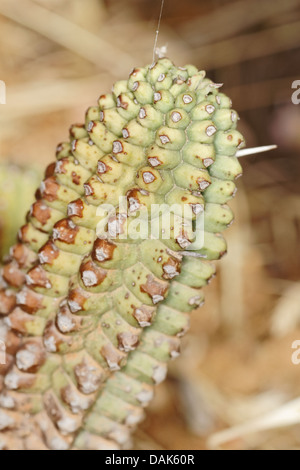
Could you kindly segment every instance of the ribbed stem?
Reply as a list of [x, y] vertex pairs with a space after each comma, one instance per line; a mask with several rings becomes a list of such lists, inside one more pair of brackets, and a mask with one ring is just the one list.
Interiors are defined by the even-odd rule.
[[[16, 297], [16, 305], [3, 309], [6, 340], [10, 339], [8, 368], [3, 371], [0, 418], [0, 442], [3, 448], [96, 449], [129, 447], [131, 431], [143, 417], [143, 409], [153, 397], [153, 387], [165, 378], [168, 361], [179, 354], [180, 338], [189, 327], [188, 313], [203, 303], [204, 297], [201, 289], [213, 277], [215, 270], [209, 261], [221, 258], [226, 251], [226, 242], [220, 234], [233, 220], [233, 214], [226, 204], [236, 191], [234, 179], [242, 173], [235, 154], [244, 143], [243, 136], [235, 129], [238, 117], [227, 97], [219, 91], [220, 85], [212, 82], [193, 66], [177, 69], [168, 59], [161, 59], [152, 66], [134, 70], [127, 81], [116, 82], [111, 95], [101, 95], [98, 106], [88, 109], [85, 125], [71, 127], [71, 142], [58, 146], [57, 163], [49, 167], [25, 226], [20, 230], [20, 243], [13, 248], [11, 258], [3, 269], [3, 298], [13, 291]], [[155, 204], [177, 204], [177, 209], [188, 205], [190, 225], [180, 214], [153, 213], [151, 218], [158, 222], [158, 238], [128, 239], [125, 228], [138, 224], [149, 227], [152, 223], [142, 210], [153, 208]], [[204, 244], [193, 249], [192, 230], [204, 210]], [[103, 224], [106, 214], [100, 210], [108, 203], [117, 210]], [[125, 200], [126, 214], [120, 205], [120, 196]], [[105, 235], [98, 230], [101, 224], [107, 229]], [[24, 412], [31, 414], [30, 420], [24, 418]], [[144, 222], [137, 218], [143, 212]], [[196, 257], [184, 256], [187, 251]]]

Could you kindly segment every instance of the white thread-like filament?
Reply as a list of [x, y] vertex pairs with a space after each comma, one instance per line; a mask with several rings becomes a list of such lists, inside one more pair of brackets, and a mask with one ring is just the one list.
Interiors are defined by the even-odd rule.
[[165, 0], [162, 0], [161, 5], [160, 13], [159, 17], [158, 24], [156, 32], [154, 45], [153, 52], [153, 58], [152, 63], [156, 62], [155, 61], [155, 57], [158, 40], [158, 38], [160, 30], [161, 21], [163, 12], [164, 4]]

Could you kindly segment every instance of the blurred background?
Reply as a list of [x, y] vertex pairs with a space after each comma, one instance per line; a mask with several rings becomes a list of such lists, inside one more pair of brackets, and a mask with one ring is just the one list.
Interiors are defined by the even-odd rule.
[[[300, 228], [300, 107], [291, 102], [293, 80], [300, 80], [300, 0], [166, 0], [158, 45], [168, 47], [168, 56], [179, 66], [190, 62], [207, 71], [209, 78], [224, 84], [224, 92], [233, 99], [233, 107], [241, 114], [240, 130], [246, 137], [248, 146], [278, 144], [278, 150], [263, 155], [243, 157], [244, 177], [238, 183], [238, 196], [232, 203], [237, 222], [227, 232], [229, 253], [218, 266], [218, 275], [206, 291], [206, 306], [192, 315], [191, 331], [183, 341], [183, 356], [171, 365], [168, 380], [158, 388], [156, 398], [148, 411], [147, 419], [135, 436], [135, 449], [200, 449], [219, 448], [236, 450], [255, 449], [300, 449], [300, 366], [292, 363], [292, 343], [300, 338], [299, 232]], [[20, 208], [29, 209], [22, 201], [30, 199], [42, 168], [54, 159], [56, 144], [68, 138], [69, 124], [83, 121], [86, 108], [95, 104], [100, 94], [109, 91], [114, 80], [126, 78], [134, 66], [142, 66], [152, 62], [153, 46], [161, 0], [0, 0], [0, 79], [7, 83], [6, 105], [0, 105], [0, 165], [2, 195], [0, 199], [0, 234], [5, 242], [15, 228], [15, 217]], [[18, 207], [9, 204], [16, 194], [18, 198]], [[14, 165], [7, 169], [1, 165], [7, 161]], [[17, 173], [19, 180], [12, 179], [11, 173]]]

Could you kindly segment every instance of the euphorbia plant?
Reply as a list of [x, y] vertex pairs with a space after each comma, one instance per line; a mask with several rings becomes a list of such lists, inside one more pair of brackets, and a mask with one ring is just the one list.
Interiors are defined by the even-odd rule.
[[[226, 251], [226, 243], [221, 233], [234, 219], [227, 203], [236, 193], [235, 179], [243, 173], [235, 153], [244, 146], [244, 138], [236, 128], [238, 116], [231, 108], [231, 100], [219, 90], [221, 86], [206, 78], [204, 72], [190, 65], [177, 69], [169, 59], [160, 59], [151, 66], [133, 70], [128, 79], [115, 83], [111, 94], [101, 95], [97, 105], [88, 109], [85, 124], [71, 126], [69, 142], [58, 145], [56, 163], [49, 166], [27, 218], [27, 224], [20, 229], [18, 241], [2, 269], [1, 312], [1, 332], [7, 346], [7, 364], [1, 368], [0, 389], [0, 449], [116, 449], [129, 447], [131, 432], [144, 416], [144, 409], [152, 398], [154, 386], [165, 379], [168, 361], [179, 354], [180, 338], [189, 328], [189, 313], [204, 301], [202, 289], [216, 273], [211, 261], [220, 259]], [[127, 227], [142, 215], [151, 226], [150, 209], [162, 204], [190, 208], [185, 219], [179, 212], [167, 217], [159, 211], [153, 216], [159, 221], [159, 237], [128, 237]], [[204, 242], [200, 247], [194, 243], [193, 233], [200, 215], [204, 214]], [[103, 205], [115, 208], [115, 212], [104, 218]], [[126, 211], [119, 203], [126, 200]]]

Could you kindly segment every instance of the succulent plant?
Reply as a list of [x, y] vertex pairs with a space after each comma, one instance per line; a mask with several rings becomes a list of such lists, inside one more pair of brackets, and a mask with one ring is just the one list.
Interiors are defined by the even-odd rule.
[[[216, 273], [211, 261], [220, 259], [226, 251], [226, 242], [220, 233], [233, 221], [233, 215], [227, 203], [236, 193], [235, 179], [243, 172], [235, 154], [244, 144], [243, 136], [236, 130], [238, 115], [231, 108], [231, 100], [219, 90], [221, 86], [204, 77], [205, 73], [190, 65], [177, 69], [169, 59], [159, 59], [154, 65], [133, 70], [128, 79], [115, 83], [111, 94], [101, 95], [97, 105], [88, 109], [85, 124], [71, 126], [70, 141], [57, 146], [57, 162], [49, 166], [27, 218], [27, 224], [20, 229], [18, 243], [11, 248], [11, 254], [2, 269], [0, 336], [7, 344], [7, 362], [0, 371], [0, 449], [128, 449], [131, 432], [143, 418], [145, 408], [152, 398], [154, 386], [165, 379], [168, 361], [179, 354], [181, 337], [189, 327], [189, 313], [204, 302], [202, 289]], [[151, 226], [157, 221], [158, 237], [128, 237], [128, 227]], [[158, 210], [149, 216], [149, 210], [163, 204], [189, 207], [187, 222], [178, 211], [167, 217], [165, 212]], [[204, 217], [204, 243], [198, 247], [194, 243], [193, 234], [200, 216]], [[103, 207], [115, 208], [115, 212], [104, 212]]]

